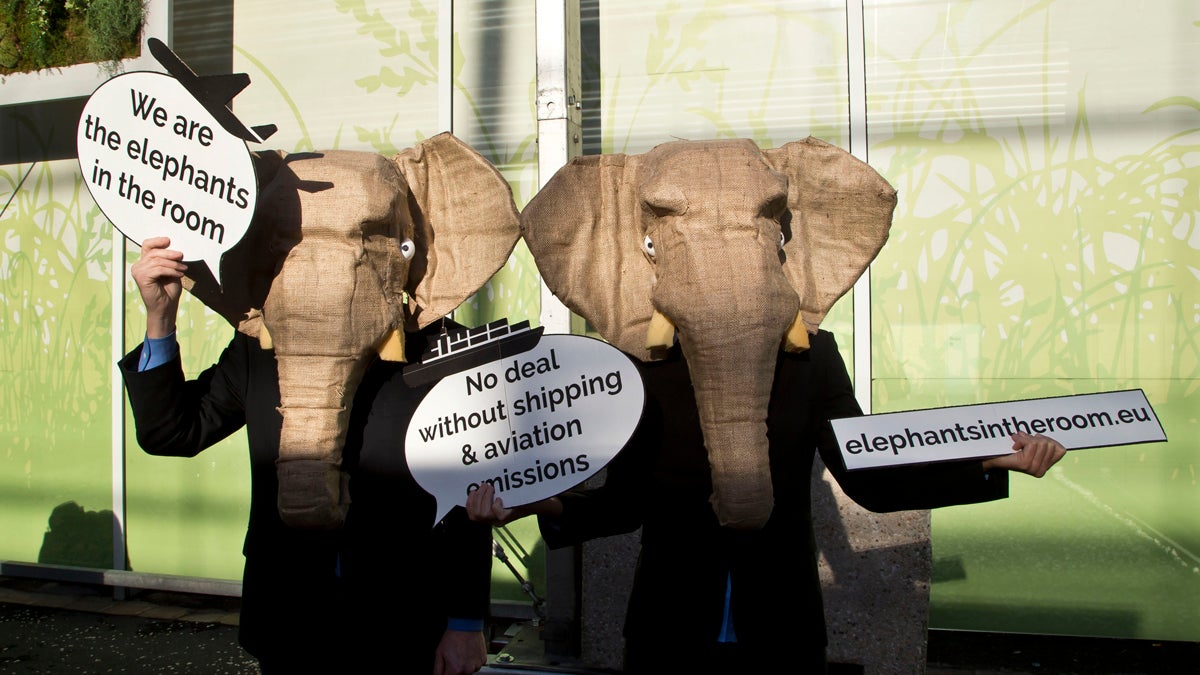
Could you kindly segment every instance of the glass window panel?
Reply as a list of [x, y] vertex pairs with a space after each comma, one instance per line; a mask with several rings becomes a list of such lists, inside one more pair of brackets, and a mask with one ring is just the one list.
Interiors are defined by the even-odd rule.
[[1072, 452], [1044, 481], [1013, 477], [1012, 499], [992, 504], [934, 511], [934, 570], [932, 627], [1195, 640], [1200, 617], [1200, 507], [1195, 480], [1197, 378], [1197, 272], [1200, 268], [1194, 62], [1197, 40], [1191, 3], [1048, 2], [1016, 4], [997, 0], [969, 2], [866, 2], [869, 124], [872, 162], [900, 191], [896, 225], [872, 272], [874, 402], [879, 411], [1142, 387], [1166, 426], [1170, 444]]
[[5, 506], [0, 511], [0, 558], [18, 561], [105, 568], [112, 566], [111, 369], [111, 230], [92, 202], [74, 160], [33, 163], [21, 162], [0, 167], [0, 208], [4, 232], [0, 253], [0, 499]]

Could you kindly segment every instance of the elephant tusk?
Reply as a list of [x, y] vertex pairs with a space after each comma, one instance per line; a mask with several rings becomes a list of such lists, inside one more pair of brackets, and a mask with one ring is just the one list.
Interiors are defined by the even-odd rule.
[[651, 318], [647, 330], [646, 349], [649, 350], [670, 348], [674, 343], [675, 326], [667, 317], [657, 310], [655, 310]]
[[264, 322], [260, 322], [260, 326], [258, 332], [258, 337], [261, 348], [268, 351], [273, 349], [273, 340]]
[[405, 340], [403, 332], [400, 329], [392, 328], [378, 345], [377, 350], [381, 359], [387, 361], [403, 363], [407, 362], [405, 351]]
[[784, 343], [784, 351], [789, 352], [800, 352], [808, 350], [810, 347], [809, 336], [804, 322], [800, 313], [798, 312], [796, 317], [786, 333]]

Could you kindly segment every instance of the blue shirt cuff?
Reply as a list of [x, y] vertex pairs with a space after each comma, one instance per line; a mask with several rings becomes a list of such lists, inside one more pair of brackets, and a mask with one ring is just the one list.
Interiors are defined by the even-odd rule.
[[138, 372], [146, 371], [169, 362], [175, 358], [178, 353], [178, 345], [175, 331], [163, 338], [145, 338], [142, 347], [138, 365]]
[[485, 622], [481, 619], [464, 619], [451, 617], [447, 623], [447, 630], [451, 630], [469, 632], [482, 632]]

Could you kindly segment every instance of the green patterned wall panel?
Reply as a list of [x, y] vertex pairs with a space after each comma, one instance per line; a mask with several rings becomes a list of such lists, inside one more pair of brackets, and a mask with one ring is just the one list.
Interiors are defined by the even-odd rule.
[[1011, 500], [933, 512], [934, 571], [932, 627], [1193, 640], [1200, 636], [1200, 491], [1196, 477], [1200, 360], [1199, 284], [1200, 106], [1189, 54], [1197, 47], [1199, 8], [1188, 2], [1153, 3], [1134, 10], [1125, 4], [1059, 0], [1038, 2], [867, 3], [868, 93], [872, 162], [900, 190], [895, 229], [872, 271], [874, 401], [881, 411], [1142, 387], [1163, 421], [1170, 443], [1074, 452], [1042, 481], [1015, 477]]
[[[455, 134], [478, 150], [505, 176], [512, 188], [516, 207], [522, 208], [537, 189], [537, 132], [534, 99], [536, 84], [536, 63], [533, 4], [517, 0], [456, 2], [455, 9], [455, 54], [453, 112]], [[456, 311], [455, 317], [471, 326], [506, 317], [511, 323], [527, 319], [535, 326], [539, 324], [540, 290], [537, 269], [524, 244], [520, 242], [504, 268], [483, 288]]]
[[602, 152], [641, 153], [660, 143], [676, 139], [751, 138], [762, 147], [774, 147], [812, 134], [834, 144], [844, 144], [847, 129], [846, 48], [844, 2], [807, 0], [784, 2], [719, 1], [700, 3], [654, 0], [599, 3], [599, 31]]
[[110, 383], [111, 229], [94, 206], [72, 160], [0, 166], [0, 229], [4, 231], [0, 255], [0, 498], [5, 508], [0, 509], [0, 559], [108, 568], [112, 564], [111, 397]]

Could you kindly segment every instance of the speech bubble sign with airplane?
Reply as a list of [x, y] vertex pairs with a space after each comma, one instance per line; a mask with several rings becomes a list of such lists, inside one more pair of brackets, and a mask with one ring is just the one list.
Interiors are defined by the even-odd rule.
[[117, 75], [99, 86], [84, 105], [77, 131], [77, 149], [81, 172], [91, 195], [110, 222], [129, 239], [140, 245], [147, 237], [168, 236], [187, 261], [204, 261], [219, 284], [221, 255], [239, 242], [251, 224], [257, 197], [257, 183], [247, 141], [262, 142], [276, 130], [272, 124], [247, 129], [228, 108], [228, 102], [250, 82], [245, 74], [198, 77], [161, 40], [149, 39], [150, 51], [169, 73], [141, 71]]

